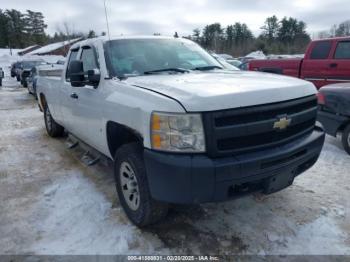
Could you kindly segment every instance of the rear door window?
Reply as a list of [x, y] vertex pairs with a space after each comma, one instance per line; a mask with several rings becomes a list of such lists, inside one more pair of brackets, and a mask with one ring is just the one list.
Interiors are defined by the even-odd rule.
[[350, 59], [350, 41], [345, 41], [343, 42], [339, 42], [336, 49], [334, 57], [336, 59]]
[[316, 42], [311, 52], [310, 59], [327, 59], [329, 55], [332, 46], [332, 42], [330, 41], [322, 41], [320, 42]]

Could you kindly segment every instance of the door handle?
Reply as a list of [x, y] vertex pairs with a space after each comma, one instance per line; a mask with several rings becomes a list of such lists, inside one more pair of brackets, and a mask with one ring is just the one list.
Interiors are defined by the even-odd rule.
[[75, 93], [73, 93], [69, 96], [74, 99], [78, 99], [78, 95]]
[[332, 63], [328, 65], [330, 66], [328, 67], [333, 68], [335, 68], [339, 65], [336, 63]]

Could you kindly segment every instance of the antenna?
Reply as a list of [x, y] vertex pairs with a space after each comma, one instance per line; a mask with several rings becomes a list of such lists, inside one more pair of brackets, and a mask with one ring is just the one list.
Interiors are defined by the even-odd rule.
[[106, 4], [106, 0], [104, 0], [104, 3], [105, 15], [107, 27], [107, 32], [109, 40], [110, 40], [110, 35], [109, 24], [107, 12]]

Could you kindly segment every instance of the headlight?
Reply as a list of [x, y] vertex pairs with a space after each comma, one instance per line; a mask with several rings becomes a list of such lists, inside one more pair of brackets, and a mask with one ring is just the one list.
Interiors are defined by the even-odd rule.
[[205, 152], [205, 141], [202, 122], [201, 115], [199, 114], [176, 114], [153, 112], [151, 119], [151, 138], [152, 148], [156, 150], [182, 152], [193, 152], [197, 153], [201, 152]]

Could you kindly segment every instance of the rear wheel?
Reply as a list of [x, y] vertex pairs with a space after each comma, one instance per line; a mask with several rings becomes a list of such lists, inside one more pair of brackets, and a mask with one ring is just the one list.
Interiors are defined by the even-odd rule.
[[141, 227], [153, 224], [162, 219], [166, 216], [168, 209], [168, 205], [152, 199], [149, 189], [142, 151], [142, 147], [137, 143], [131, 143], [122, 146], [117, 150], [115, 158], [115, 168], [114, 172], [115, 176], [116, 186], [120, 202], [129, 219], [137, 226]]
[[47, 104], [44, 109], [44, 117], [46, 129], [49, 136], [54, 137], [58, 137], [63, 136], [64, 132], [64, 128], [62, 126], [55, 122], [55, 121], [52, 116], [48, 106]]
[[345, 128], [342, 134], [342, 143], [344, 148], [346, 152], [350, 155], [350, 124], [348, 124]]

